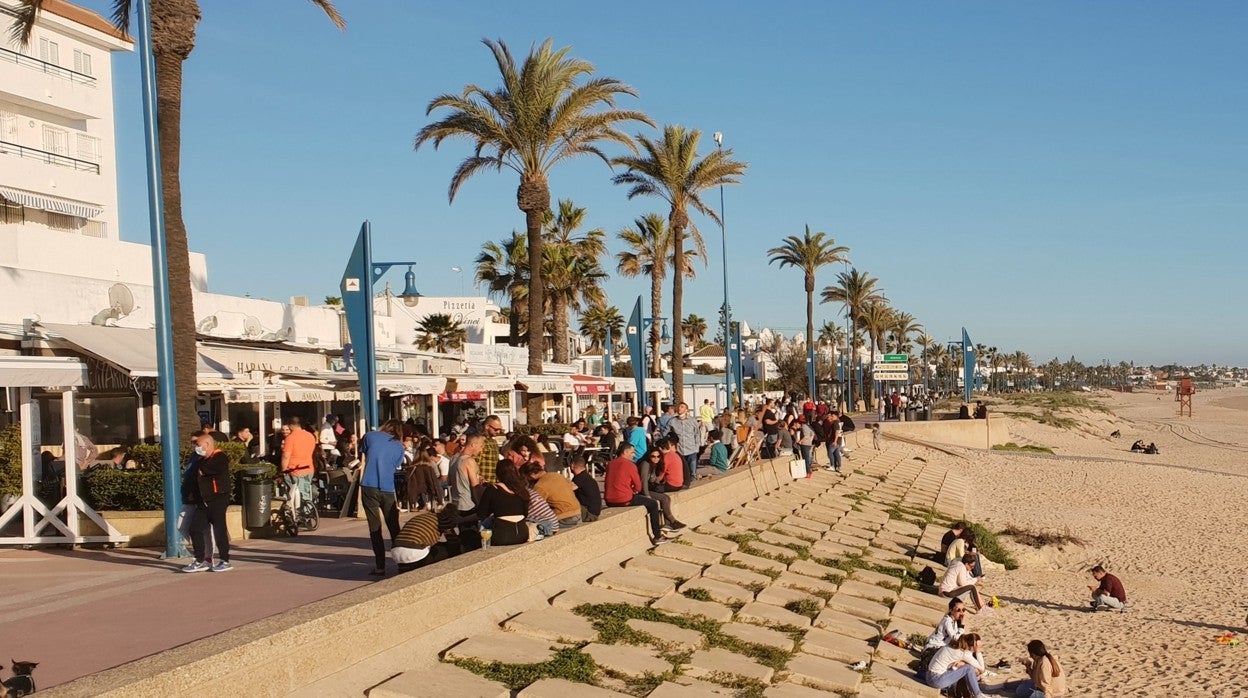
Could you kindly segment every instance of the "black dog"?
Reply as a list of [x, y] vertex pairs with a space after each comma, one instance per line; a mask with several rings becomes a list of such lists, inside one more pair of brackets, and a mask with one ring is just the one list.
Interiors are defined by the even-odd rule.
[[34, 662], [20, 662], [12, 659], [12, 668], [14, 676], [3, 681], [3, 685], [6, 690], [6, 698], [20, 698], [34, 693], [36, 689], [32, 674], [38, 663]]

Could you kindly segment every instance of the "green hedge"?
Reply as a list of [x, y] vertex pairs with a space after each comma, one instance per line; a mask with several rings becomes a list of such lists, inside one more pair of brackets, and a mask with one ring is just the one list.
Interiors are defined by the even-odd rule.
[[[162, 451], [160, 445], [141, 445], [133, 448], [130, 455], [138, 467], [131, 470], [96, 469], [84, 475], [80, 481], [83, 498], [96, 510], [163, 510], [164, 503], [162, 461]], [[264, 477], [271, 478], [275, 475], [275, 467], [267, 463], [244, 463], [245, 447], [239, 443], [228, 442], [217, 445], [229, 458], [233, 484], [232, 501], [239, 502], [238, 471], [244, 468], [265, 467]], [[183, 448], [180, 461], [183, 468], [189, 459], [190, 448]]]
[[15, 424], [6, 427], [0, 431], [0, 496], [10, 495], [19, 496], [22, 491], [21, 458], [22, 447], [19, 426]]

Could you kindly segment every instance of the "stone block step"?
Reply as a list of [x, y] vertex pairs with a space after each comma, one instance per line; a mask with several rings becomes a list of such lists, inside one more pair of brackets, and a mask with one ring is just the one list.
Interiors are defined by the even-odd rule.
[[564, 591], [551, 599], [550, 603], [553, 607], [571, 610], [580, 605], [614, 604], [614, 603], [644, 606], [650, 602], [649, 598], [612, 590], [605, 589], [584, 584], [579, 584]]
[[696, 531], [701, 534], [710, 535], [726, 539], [731, 536], [738, 536], [744, 533], [741, 529], [732, 526], [717, 522], [709, 522], [697, 526]]
[[715, 536], [703, 534], [695, 532], [687, 532], [679, 538], [679, 543], [716, 552], [716, 553], [725, 554], [735, 551], [738, 547], [737, 543]]
[[775, 583], [789, 588], [805, 591], [822, 597], [836, 594], [837, 585], [826, 580], [792, 572], [785, 572], [778, 577]]
[[919, 658], [919, 650], [912, 651], [908, 649], [904, 649], [891, 643], [880, 641], [874, 650], [873, 657], [875, 662], [886, 662], [903, 669], [908, 668], [910, 662]]
[[871, 621], [878, 622], [889, 618], [890, 610], [888, 606], [877, 602], [864, 599], [844, 593], [839, 592], [826, 603], [829, 609], [846, 613]]
[[757, 663], [751, 658], [733, 653], [721, 648], [696, 651], [685, 666], [683, 673], [691, 677], [708, 679], [724, 674], [753, 679], [766, 683], [770, 681], [774, 673], [772, 669]]
[[771, 577], [760, 573], [721, 564], [707, 566], [701, 575], [705, 578], [728, 583], [751, 589], [756, 592], [760, 589], [753, 587], [765, 587], [773, 581]]
[[940, 621], [943, 616], [944, 612], [909, 601], [899, 601], [892, 610], [893, 617], [917, 622], [934, 628]]
[[644, 572], [655, 575], [675, 580], [687, 580], [700, 575], [703, 568], [703, 565], [647, 554], [643, 554], [630, 559], [624, 565], [625, 569]]
[[432, 695], [443, 696], [479, 696], [483, 698], [510, 698], [511, 692], [507, 686], [501, 683], [489, 680], [452, 664], [440, 663], [426, 669], [402, 673], [369, 690], [367, 695], [371, 698], [421, 698]]
[[662, 545], [653, 549], [650, 554], [659, 557], [687, 562], [703, 566], [712, 564], [717, 562], [722, 558], [722, 554], [706, 549], [677, 543]]
[[652, 604], [652, 608], [675, 615], [686, 616], [702, 616], [708, 619], [726, 623], [733, 618], [733, 610], [721, 604], [690, 599], [680, 594], [673, 594], [661, 598]]
[[669, 594], [674, 590], [675, 584], [673, 580], [646, 572], [616, 568], [608, 570], [594, 577], [591, 582], [593, 586], [651, 598], [657, 598]]
[[856, 547], [825, 538], [825, 539], [818, 542], [812, 545], [810, 551], [812, 556], [836, 559], [841, 559], [850, 555], [860, 555], [862, 547]]
[[745, 605], [736, 615], [736, 620], [764, 626], [778, 628], [784, 626], [792, 626], [798, 628], [810, 627], [811, 619], [807, 617], [773, 605], [757, 602], [753, 602]]
[[[571, 695], [580, 698], [629, 698], [629, 694], [621, 693], [603, 688], [556, 678], [547, 678], [538, 681], [523, 689], [517, 694], [517, 698], [566, 698]], [[446, 694], [427, 693], [431, 696], [441, 696]]]
[[[936, 698], [940, 695], [938, 690], [935, 694], [927, 693], [921, 693], [891, 686], [878, 685], [874, 683], [862, 683], [856, 695], [856, 698], [925, 698], [929, 696]], [[920, 690], [927, 687], [921, 685]]]
[[795, 644], [793, 638], [786, 633], [767, 628], [745, 623], [734, 622], [722, 625], [722, 632], [748, 643], [770, 647], [786, 651], [793, 651]]
[[669, 662], [657, 656], [651, 649], [625, 644], [609, 645], [591, 643], [581, 650], [591, 656], [597, 665], [612, 673], [635, 678], [640, 678], [648, 675], [659, 675], [671, 670], [672, 666]]
[[880, 662], [872, 664], [871, 670], [872, 676], [872, 684], [878, 688], [893, 688], [908, 691], [919, 696], [937, 698], [941, 695], [939, 690], [928, 686], [914, 678], [914, 672], [908, 669], [900, 669], [887, 663]]
[[503, 626], [507, 630], [536, 639], [566, 644], [578, 645], [596, 640], [598, 636], [597, 632], [586, 618], [563, 608], [542, 607], [524, 612], [506, 621]]
[[739, 507], [729, 512], [732, 516], [743, 519], [751, 519], [760, 522], [769, 526], [779, 521], [783, 518], [782, 514], [756, 507]]
[[746, 603], [754, 599], [755, 592], [738, 585], [706, 578], [696, 578], [681, 584], [678, 590], [682, 595], [691, 590], [702, 590], [714, 601], [725, 604]]
[[766, 543], [779, 546], [790, 546], [809, 547], [813, 541], [807, 540], [780, 533], [774, 530], [775, 526], [780, 526], [783, 524], [776, 524], [771, 530], [760, 532], [758, 535], [759, 540]]
[[809, 545], [821, 538], [822, 533], [785, 522], [793, 517], [788, 517], [785, 521], [775, 524], [771, 528], [771, 532], [788, 537], [802, 545]]
[[723, 560], [733, 562], [754, 570], [782, 572], [786, 569], [785, 563], [754, 555], [741, 551], [737, 551], [727, 555]]
[[766, 688], [763, 693], [764, 698], [831, 698], [828, 692], [802, 685], [786, 681], [784, 682], [772, 685]]
[[925, 637], [929, 636], [933, 631], [935, 626], [931, 626], [902, 618], [892, 617], [884, 629], [883, 634], [896, 630], [901, 632], [903, 637], [909, 638], [912, 635], [921, 635]]
[[756, 519], [735, 516], [724, 514], [716, 517], [715, 522], [734, 528], [755, 531], [767, 530], [768, 524]]
[[808, 530], [813, 533], [823, 533], [830, 530], [830, 524], [825, 522], [817, 521], [802, 515], [805, 510], [799, 510], [798, 512], [785, 518], [782, 523], [795, 527]]
[[682, 676], [677, 678], [682, 681], [690, 681], [689, 685], [667, 681], [661, 684], [648, 694], [647, 698], [717, 698], [721, 696], [735, 696], [735, 691], [726, 687], [706, 682], [692, 680]]
[[879, 586], [889, 586], [893, 587], [895, 592], [901, 585], [901, 580], [897, 577], [865, 569], [854, 569], [850, 575], [851, 579]]
[[444, 659], [475, 659], [486, 663], [495, 662], [510, 664], [530, 664], [543, 662], [552, 658], [554, 654], [549, 641], [536, 639], [512, 633], [497, 631], [471, 637], [451, 647], [444, 652]]
[[674, 648], [679, 651], [696, 649], [701, 647], [704, 639], [700, 633], [694, 630], [683, 628], [670, 623], [650, 621], [639, 619], [630, 619], [625, 623], [633, 630], [647, 634], [654, 638], [658, 644]]
[[805, 633], [802, 643], [802, 651], [810, 654], [851, 664], [860, 661], [870, 661], [871, 648], [867, 640], [848, 636], [821, 628], [812, 628]]
[[880, 626], [874, 621], [833, 609], [827, 608], [820, 613], [814, 621], [814, 626], [857, 639], [868, 640], [874, 640], [880, 637]]
[[741, 547], [744, 552], [778, 560], [787, 564], [795, 560], [799, 557], [797, 552], [791, 549], [759, 541], [752, 541]]
[[824, 605], [824, 600], [807, 591], [795, 589], [778, 584], [773, 584], [757, 594], [756, 598], [758, 602], [784, 607], [791, 602], [809, 600], [815, 602], [821, 609]]
[[819, 579], [824, 579], [827, 575], [831, 575], [835, 577], [839, 580], [846, 576], [845, 572], [837, 568], [831, 567], [812, 560], [798, 560], [793, 562], [788, 566], [788, 570], [795, 573]]
[[947, 612], [950, 599], [914, 589], [907, 588], [903, 588], [900, 594], [900, 599], [915, 604], [928, 607], [943, 613]]
[[862, 679], [861, 675], [841, 662], [801, 652], [792, 658], [785, 668], [789, 673], [789, 681], [803, 684], [815, 688], [827, 691], [855, 692]]
[[897, 592], [878, 585], [856, 580], [852, 578], [840, 582], [839, 592], [871, 601], [886, 602], [897, 599]]

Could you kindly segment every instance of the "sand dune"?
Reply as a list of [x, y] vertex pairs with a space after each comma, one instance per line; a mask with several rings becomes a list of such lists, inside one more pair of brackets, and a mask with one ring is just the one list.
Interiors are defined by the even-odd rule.
[[[1062, 430], [1019, 419], [1012, 434], [1016, 442], [1052, 446], [1059, 458], [997, 453], [962, 460], [932, 452], [928, 460], [944, 462], [974, 478], [978, 484], [971, 496], [972, 516], [998, 529], [1011, 524], [1025, 528], [1067, 530], [1083, 539], [1087, 545], [1039, 550], [1019, 548], [1020, 570], [990, 573], [985, 590], [1010, 602], [1010, 606], [971, 620], [970, 629], [986, 634], [989, 664], [1003, 658], [1017, 662], [1028, 639], [1042, 639], [1067, 667], [1072, 696], [1248, 696], [1248, 633], [1244, 625], [1248, 599], [1243, 598], [1245, 500], [1248, 466], [1248, 389], [1233, 389], [1197, 395], [1192, 419], [1179, 419], [1173, 396], [1150, 394], [1102, 395], [1115, 414], [1084, 412], [1079, 429]], [[1086, 569], [1099, 561], [1122, 579], [1133, 608], [1127, 614], [1085, 612], [1091, 578]], [[1136, 438], [1157, 442], [1162, 454], [1150, 456], [1128, 452]], [[1222, 646], [1214, 640], [1228, 629], [1244, 635], [1244, 645]], [[998, 678], [1020, 678], [1017, 669]], [[1107, 435], [1116, 428], [1123, 434], [1115, 440]]]

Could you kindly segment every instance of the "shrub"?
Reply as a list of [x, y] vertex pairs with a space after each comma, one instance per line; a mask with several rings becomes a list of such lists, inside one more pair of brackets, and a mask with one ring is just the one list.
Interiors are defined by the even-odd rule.
[[1018, 563], [1008, 551], [1002, 546], [997, 533], [990, 530], [981, 524], [972, 522], [968, 522], [969, 527], [974, 536], [979, 552], [990, 560], [1001, 564], [1008, 570], [1018, 569]]
[[0, 430], [0, 496], [12, 495], [17, 496], [21, 494], [22, 488], [21, 455], [22, 451], [20, 429], [16, 423]]
[[[84, 498], [95, 510], [162, 510], [164, 503], [162, 460], [162, 450], [160, 445], [141, 445], [133, 448], [130, 453], [138, 468], [131, 470], [97, 469], [83, 475], [80, 481]], [[245, 447], [242, 443], [226, 442], [218, 445], [228, 458], [233, 488], [231, 500], [236, 504], [242, 500], [238, 477], [240, 469], [260, 467], [265, 469], [261, 477], [270, 478], [275, 476], [276, 468], [268, 463], [244, 463]], [[180, 455], [180, 463], [183, 468], [189, 460], [191, 450], [185, 447]]]

